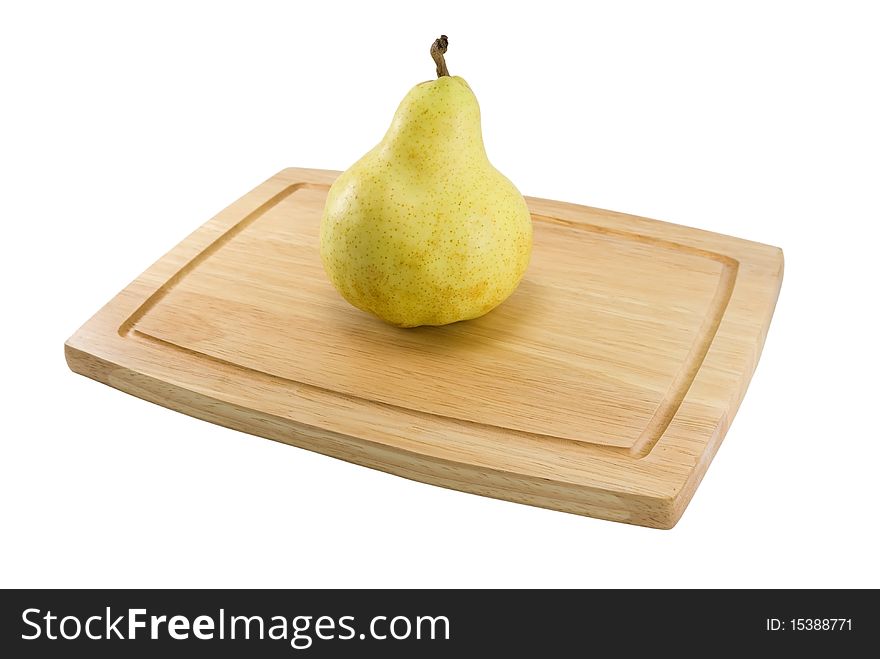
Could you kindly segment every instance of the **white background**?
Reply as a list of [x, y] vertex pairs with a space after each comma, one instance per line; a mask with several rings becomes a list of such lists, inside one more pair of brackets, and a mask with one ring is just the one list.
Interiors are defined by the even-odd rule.
[[[878, 419], [877, 226], [880, 221], [879, 23], [867, 2], [614, 3], [334, 2], [16, 3], [0, 8], [0, 207], [2, 226], [2, 456], [0, 460], [0, 586], [243, 586], [878, 587]], [[440, 32], [450, 35], [449, 69], [467, 79], [481, 102], [488, 155], [524, 193], [635, 213], [782, 246], [787, 274], [760, 366], [733, 426], [683, 519], [673, 531], [655, 531], [496, 501], [419, 484], [208, 424], [136, 399], [67, 371], [61, 345], [79, 325], [165, 251], [222, 208], [285, 166], [344, 169], [381, 138], [399, 101], [413, 84], [434, 76], [427, 47]]]

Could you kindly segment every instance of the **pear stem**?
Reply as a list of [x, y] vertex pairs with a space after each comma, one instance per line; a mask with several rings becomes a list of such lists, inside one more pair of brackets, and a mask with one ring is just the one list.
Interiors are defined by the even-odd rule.
[[436, 71], [438, 78], [445, 76], [449, 76], [449, 74], [445, 61], [444, 55], [448, 47], [448, 37], [445, 35], [441, 35], [441, 37], [435, 40], [432, 45], [430, 52], [433, 59], [436, 65]]

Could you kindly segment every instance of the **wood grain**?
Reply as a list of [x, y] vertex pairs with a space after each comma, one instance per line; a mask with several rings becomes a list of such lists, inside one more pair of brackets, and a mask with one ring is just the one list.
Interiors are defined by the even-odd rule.
[[628, 215], [552, 201], [528, 199], [535, 227], [533, 260], [519, 289], [505, 304], [480, 319], [443, 327], [396, 329], [349, 306], [328, 283], [318, 256], [318, 230], [326, 192], [337, 172], [288, 168], [252, 191], [196, 231], [106, 305], [65, 344], [71, 369], [143, 398], [210, 421], [428, 483], [554, 509], [667, 529], [679, 519], [732, 420], [756, 365], [781, 285], [783, 260], [778, 248]]

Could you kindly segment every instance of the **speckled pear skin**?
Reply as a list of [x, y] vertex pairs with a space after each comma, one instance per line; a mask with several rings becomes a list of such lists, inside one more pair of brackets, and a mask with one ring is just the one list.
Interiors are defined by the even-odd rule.
[[481, 316], [508, 298], [516, 288], [528, 264], [532, 245], [532, 225], [526, 202], [512, 183], [489, 163], [483, 143], [478, 101], [466, 82], [460, 77], [445, 76], [415, 86], [403, 99], [383, 140], [337, 179], [329, 191], [321, 226], [320, 247], [323, 264], [332, 284], [349, 303], [396, 326], [442, 325]]

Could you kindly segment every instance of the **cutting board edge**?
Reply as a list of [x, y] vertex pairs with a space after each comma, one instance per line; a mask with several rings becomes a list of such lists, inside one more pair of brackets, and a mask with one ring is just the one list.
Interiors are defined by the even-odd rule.
[[664, 530], [673, 529], [685, 510], [690, 496], [682, 488], [675, 496], [635, 494], [568, 482], [554, 481], [548, 485], [548, 479], [527, 474], [508, 472], [410, 451], [360, 437], [345, 435], [245, 407], [197, 392], [180, 385], [162, 381], [98, 356], [78, 345], [79, 338], [76, 334], [64, 343], [66, 362], [71, 371], [141, 399], [210, 423], [318, 453], [411, 480], [452, 490], [579, 515]]

